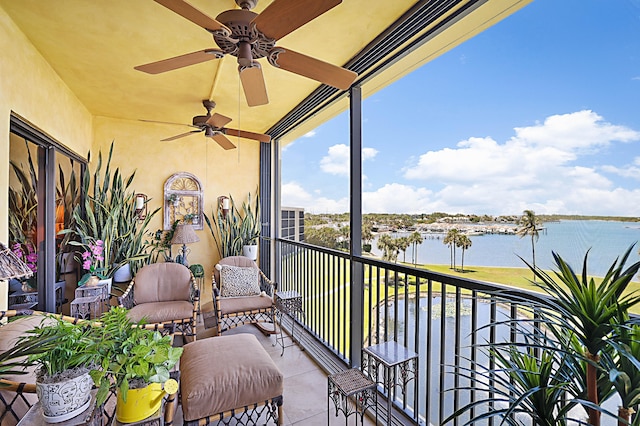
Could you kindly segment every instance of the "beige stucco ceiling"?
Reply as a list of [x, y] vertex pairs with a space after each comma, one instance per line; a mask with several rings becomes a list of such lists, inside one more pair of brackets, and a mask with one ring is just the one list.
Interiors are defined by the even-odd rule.
[[[260, 59], [270, 99], [269, 105], [247, 108], [239, 82], [235, 57], [227, 57], [156, 75], [150, 75], [134, 70], [135, 66], [207, 48], [217, 48], [209, 32], [151, 0], [57, 0], [49, 3], [38, 0], [0, 0], [0, 5], [90, 112], [94, 115], [134, 120], [140, 119], [190, 123], [192, 116], [205, 113], [200, 101], [212, 98], [217, 104], [215, 111], [233, 118], [233, 125], [250, 131], [265, 132], [318, 86], [317, 82], [273, 67], [264, 59]], [[344, 0], [341, 4], [280, 40], [277, 44], [337, 65], [343, 65], [414, 4], [416, 0]], [[365, 97], [526, 5], [530, 0], [490, 0], [433, 37], [429, 41], [379, 76], [368, 81], [363, 88]], [[233, 0], [190, 0], [191, 4], [214, 18], [224, 10], [237, 8]], [[340, 111], [340, 105], [300, 127], [291, 138]], [[272, 0], [260, 0], [254, 11], [260, 13]]]

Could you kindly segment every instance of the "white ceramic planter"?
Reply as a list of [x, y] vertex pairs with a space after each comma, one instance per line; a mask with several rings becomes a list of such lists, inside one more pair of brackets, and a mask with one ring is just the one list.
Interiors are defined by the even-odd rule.
[[244, 245], [243, 248], [243, 254], [244, 256], [253, 260], [256, 261], [258, 252], [258, 246], [256, 245]]
[[118, 282], [127, 282], [131, 281], [132, 277], [131, 266], [127, 263], [121, 267], [116, 270], [115, 271], [113, 275], [113, 281]]
[[56, 423], [64, 421], [74, 417], [88, 408], [91, 397], [90, 392], [93, 385], [93, 381], [88, 372], [75, 378], [61, 382], [47, 384], [36, 382], [36, 392], [42, 407], [44, 420], [48, 423]]

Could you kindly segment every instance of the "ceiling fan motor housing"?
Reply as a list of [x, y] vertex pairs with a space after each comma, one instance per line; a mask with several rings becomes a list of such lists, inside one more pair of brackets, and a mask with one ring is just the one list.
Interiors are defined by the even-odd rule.
[[[267, 56], [270, 50], [274, 48], [276, 40], [265, 37], [251, 22], [258, 14], [245, 9], [239, 10], [236, 9], [223, 12], [215, 19], [220, 22], [232, 31], [230, 36], [223, 31], [217, 31], [211, 32], [216, 43], [224, 53], [244, 59], [258, 59]], [[248, 44], [250, 48], [251, 58], [246, 58], [247, 52], [243, 52], [241, 48], [241, 42]]]

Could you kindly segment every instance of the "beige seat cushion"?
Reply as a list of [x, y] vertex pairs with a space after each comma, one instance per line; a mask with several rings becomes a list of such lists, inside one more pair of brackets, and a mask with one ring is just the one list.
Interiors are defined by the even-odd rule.
[[220, 298], [220, 311], [222, 315], [233, 313], [245, 312], [257, 309], [266, 309], [272, 306], [273, 300], [268, 296], [257, 295], [259, 296], [252, 296], [232, 297]]
[[220, 336], [196, 341], [185, 345], [183, 354], [180, 361], [181, 400], [185, 422], [210, 416], [233, 409], [242, 408], [250, 404], [263, 402], [283, 394], [283, 375], [254, 335], [247, 334], [240, 334], [228, 336]]
[[193, 305], [191, 302], [183, 301], [166, 301], [164, 302], [146, 303], [134, 306], [127, 314], [130, 319], [134, 322], [138, 322], [144, 318], [146, 318], [146, 323], [158, 323], [181, 319], [188, 319], [193, 317]]

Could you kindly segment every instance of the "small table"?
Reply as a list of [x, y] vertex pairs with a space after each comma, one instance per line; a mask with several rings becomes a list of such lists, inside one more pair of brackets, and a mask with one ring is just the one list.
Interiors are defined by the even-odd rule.
[[390, 424], [392, 406], [396, 395], [396, 387], [400, 385], [403, 395], [406, 391], [406, 385], [410, 381], [418, 378], [418, 354], [393, 341], [383, 343], [363, 348], [362, 353], [362, 371], [375, 382], [383, 385], [387, 391], [387, 424]]
[[[344, 371], [328, 376], [328, 400], [334, 402], [337, 417], [340, 411], [345, 415], [345, 424], [348, 424], [348, 419], [351, 414], [356, 414], [356, 426], [358, 415], [360, 416], [361, 424], [363, 424], [363, 417], [367, 408], [376, 408], [376, 425], [377, 423], [377, 398], [376, 383], [367, 377], [358, 368], [354, 368], [349, 370]], [[327, 424], [330, 424], [329, 413], [327, 409]]]
[[70, 303], [70, 312], [73, 317], [80, 319], [93, 319], [97, 318], [101, 315], [103, 299], [99, 296], [88, 296], [86, 297], [77, 297]]
[[[295, 325], [296, 321], [293, 317], [295, 315], [304, 317], [305, 314], [303, 308], [302, 297], [299, 292], [294, 290], [290, 291], [280, 291], [275, 293], [275, 306], [280, 319], [280, 333], [276, 335], [276, 341], [274, 346], [279, 343], [282, 347], [281, 357], [283, 355], [286, 347], [289, 347], [296, 343], [294, 335]], [[282, 324], [282, 314], [287, 314], [292, 316], [292, 320], [291, 338], [293, 343], [289, 345], [284, 345], [284, 340]]]

